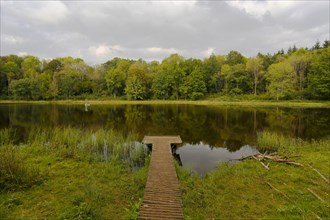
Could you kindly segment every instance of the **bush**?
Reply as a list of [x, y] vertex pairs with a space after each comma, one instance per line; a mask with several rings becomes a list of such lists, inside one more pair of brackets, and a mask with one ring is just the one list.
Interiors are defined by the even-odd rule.
[[191, 95], [191, 99], [194, 100], [198, 100], [203, 98], [204, 96], [204, 94], [200, 92], [193, 92]]
[[23, 162], [24, 158], [19, 153], [16, 147], [11, 145], [1, 146], [0, 149], [0, 191], [5, 190], [15, 190], [30, 187], [35, 184], [42, 180], [41, 176], [38, 170], [34, 168]]

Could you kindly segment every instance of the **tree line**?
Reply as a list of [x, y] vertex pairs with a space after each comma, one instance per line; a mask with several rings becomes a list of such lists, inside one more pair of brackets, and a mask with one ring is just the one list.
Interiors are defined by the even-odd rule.
[[254, 57], [248, 58], [236, 51], [231, 51], [226, 55], [212, 55], [204, 60], [191, 58], [187, 59], [178, 54], [173, 54], [159, 62], [157, 61], [147, 62], [141, 59], [137, 60], [115, 58], [99, 65], [89, 66], [81, 58], [64, 57], [47, 60], [41, 60], [37, 57], [31, 55], [22, 57], [16, 55], [0, 56], [0, 98], [5, 99], [45, 100], [58, 99], [87, 98], [109, 97], [134, 100], [157, 99], [201, 99], [211, 95], [233, 96], [250, 94], [260, 98], [281, 100], [282, 99], [303, 99], [330, 100], [330, 50], [329, 41], [325, 41], [322, 46], [318, 41], [311, 49], [291, 47], [285, 53], [283, 49], [274, 54], [259, 54]]

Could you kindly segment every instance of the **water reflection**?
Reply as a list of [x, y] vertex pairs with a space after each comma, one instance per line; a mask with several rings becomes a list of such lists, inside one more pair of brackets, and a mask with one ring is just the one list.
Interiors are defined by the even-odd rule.
[[256, 154], [258, 152], [257, 149], [248, 145], [242, 146], [239, 150], [232, 152], [225, 148], [215, 148], [201, 142], [202, 143], [192, 145], [190, 144], [186, 144], [176, 150], [176, 154], [180, 155], [180, 161], [182, 166], [195, 171], [201, 174], [205, 174], [207, 172], [216, 168], [219, 162], [234, 162], [244, 157]]
[[[241, 152], [241, 147], [246, 145], [255, 146], [257, 133], [265, 130], [272, 131], [304, 139], [319, 139], [330, 134], [330, 109], [278, 108], [261, 108], [221, 106], [215, 107], [188, 105], [90, 105], [87, 112], [85, 105], [45, 105], [15, 104], [7, 105], [1, 104], [0, 109], [0, 128], [11, 127], [15, 128], [20, 136], [20, 141], [25, 141], [29, 131], [35, 127], [52, 128], [59, 126], [69, 126], [87, 129], [113, 129], [125, 134], [134, 133], [137, 137], [137, 141], [141, 141], [145, 135], [180, 135], [182, 140], [189, 145], [198, 147], [183, 147], [178, 150], [183, 161], [187, 164], [187, 154], [196, 153], [201, 161], [199, 166], [213, 166], [215, 154], [219, 160], [230, 152], [234, 153]], [[211, 151], [204, 151], [208, 147]], [[210, 161], [210, 165], [205, 165], [208, 161]], [[207, 168], [195, 168], [202, 170]]]

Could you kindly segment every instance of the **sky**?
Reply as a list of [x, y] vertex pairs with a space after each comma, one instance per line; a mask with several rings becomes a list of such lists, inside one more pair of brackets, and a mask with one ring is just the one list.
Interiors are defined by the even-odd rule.
[[71, 0], [63, 1], [19, 1], [1, 0], [1, 56], [12, 54], [37, 56], [41, 59], [49, 59], [70, 56], [84, 59], [86, 63], [91, 65], [103, 63], [116, 57], [134, 59], [142, 58], [147, 61], [161, 60], [173, 53], [178, 53], [186, 58], [190, 57], [203, 59], [213, 54], [220, 55], [228, 54], [232, 50], [238, 51], [247, 57], [256, 56], [258, 52], [265, 53], [274, 53], [283, 48], [286, 50], [289, 46], [306, 47], [312, 47], [318, 39], [321, 43], [329, 38], [329, 24], [330, 4], [328, 0], [322, 1], [261, 1], [184, 1], [75, 1]]

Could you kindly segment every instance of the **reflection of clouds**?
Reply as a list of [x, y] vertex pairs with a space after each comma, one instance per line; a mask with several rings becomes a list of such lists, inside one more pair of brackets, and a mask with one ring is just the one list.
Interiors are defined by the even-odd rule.
[[232, 152], [225, 148], [217, 148], [200, 142], [199, 144], [185, 144], [181, 147], [177, 149], [176, 153], [180, 155], [181, 161], [184, 167], [192, 169], [196, 171], [201, 174], [204, 174], [209, 171], [216, 168], [217, 164], [220, 162], [229, 162], [232, 160], [236, 160], [247, 156], [256, 154], [258, 152], [255, 148], [248, 145], [242, 146], [239, 150]]

